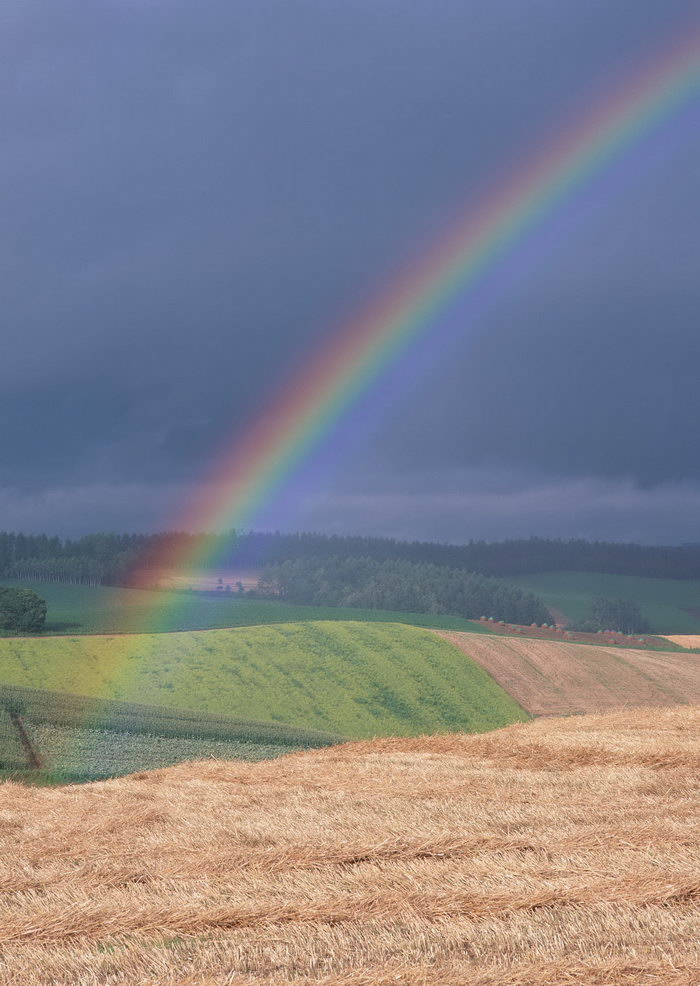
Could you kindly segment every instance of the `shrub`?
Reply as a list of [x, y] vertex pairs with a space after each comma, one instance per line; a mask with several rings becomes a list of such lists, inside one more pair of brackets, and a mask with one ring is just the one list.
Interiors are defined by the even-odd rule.
[[44, 629], [47, 607], [46, 602], [36, 593], [31, 589], [12, 587], [0, 587], [0, 629], [20, 633], [39, 633]]

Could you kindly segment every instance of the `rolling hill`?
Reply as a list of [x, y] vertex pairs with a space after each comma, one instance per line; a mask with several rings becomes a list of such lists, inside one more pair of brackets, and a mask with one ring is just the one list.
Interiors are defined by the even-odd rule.
[[3, 979], [8, 983], [90, 983], [210, 986], [217, 981], [252, 986], [463, 986], [695, 986], [700, 980], [700, 949], [697, 932], [700, 898], [699, 823], [700, 709], [684, 708], [541, 720], [481, 736], [458, 735], [366, 741], [254, 764], [217, 762], [189, 764], [90, 785], [50, 789], [0, 785], [3, 908], [0, 917]]
[[328, 731], [358, 738], [379, 735], [411, 735], [448, 730], [480, 731], [527, 719], [527, 714], [480, 666], [433, 632], [399, 624], [348, 622], [308, 622], [232, 629], [153, 634], [5, 638], [0, 640], [0, 683], [256, 719]]
[[507, 580], [537, 594], [549, 607], [565, 615], [570, 620], [577, 621], [585, 619], [591, 600], [597, 596], [634, 600], [650, 624], [652, 632], [658, 634], [691, 634], [700, 632], [700, 581], [647, 578], [634, 576], [571, 572], [556, 572], [512, 577]]

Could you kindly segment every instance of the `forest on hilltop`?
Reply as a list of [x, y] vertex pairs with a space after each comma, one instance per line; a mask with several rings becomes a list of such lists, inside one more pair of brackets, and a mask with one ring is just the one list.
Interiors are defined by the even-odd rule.
[[471, 541], [462, 545], [359, 536], [330, 535], [311, 533], [248, 532], [216, 535], [168, 532], [153, 534], [94, 533], [77, 539], [0, 532], [0, 577], [110, 585], [126, 585], [133, 570], [146, 566], [164, 550], [172, 558], [208, 558], [201, 567], [222, 568], [260, 568], [267, 564], [307, 558], [367, 558], [381, 562], [390, 560], [437, 565], [497, 577], [560, 571], [590, 572], [675, 579], [700, 579], [700, 546], [661, 546], [537, 538], [493, 542]]
[[475, 619], [484, 616], [519, 624], [542, 623], [551, 619], [548, 609], [536, 595], [502, 580], [443, 566], [399, 560], [378, 561], [370, 558], [312, 558], [289, 560], [269, 566], [262, 571], [260, 593], [268, 592], [276, 598], [300, 604], [352, 607], [452, 615]]

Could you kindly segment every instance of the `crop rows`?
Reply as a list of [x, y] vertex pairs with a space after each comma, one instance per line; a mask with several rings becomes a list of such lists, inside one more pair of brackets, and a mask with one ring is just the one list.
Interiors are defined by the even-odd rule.
[[103, 730], [163, 737], [219, 740], [227, 743], [233, 739], [259, 743], [271, 743], [277, 746], [301, 746], [305, 748], [328, 745], [338, 741], [339, 735], [324, 732], [290, 727], [279, 723], [253, 720], [182, 709], [115, 701], [21, 687], [0, 686], [0, 708], [17, 710], [26, 721], [34, 724]]
[[60, 773], [73, 773], [77, 771], [90, 778], [110, 776], [169, 766], [185, 761], [212, 759], [258, 761], [305, 749], [304, 745], [261, 743], [246, 741], [165, 737], [95, 729], [42, 725], [31, 725], [32, 738], [41, 752], [47, 752], [51, 770]]
[[303, 749], [329, 745], [343, 738], [336, 735], [282, 725], [195, 712], [90, 698], [35, 689], [0, 686], [0, 776], [29, 770], [33, 758], [55, 779], [88, 780], [174, 764], [184, 760], [216, 758], [258, 761]]

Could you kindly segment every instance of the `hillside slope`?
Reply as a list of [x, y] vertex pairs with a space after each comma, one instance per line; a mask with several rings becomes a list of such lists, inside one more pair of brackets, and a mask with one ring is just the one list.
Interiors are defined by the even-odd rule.
[[553, 715], [602, 711], [624, 705], [639, 706], [666, 706], [682, 704], [700, 704], [700, 656], [676, 651], [656, 651], [491, 635], [437, 631], [477, 662], [532, 715]]
[[448, 730], [480, 731], [527, 719], [527, 714], [481, 667], [431, 631], [401, 625], [348, 622], [307, 622], [291, 624], [168, 634], [0, 639], [0, 683], [257, 719], [322, 730], [359, 738], [377, 735], [410, 735]]
[[258, 764], [220, 763], [189, 764], [108, 782], [53, 790], [0, 786], [3, 909], [0, 918], [3, 982], [63, 986], [76, 983], [211, 986], [216, 982], [256, 986], [290, 983], [300, 986], [458, 986], [693, 986], [700, 981], [700, 782], [700, 708], [627, 712], [516, 725], [487, 735], [380, 740], [336, 747]]

